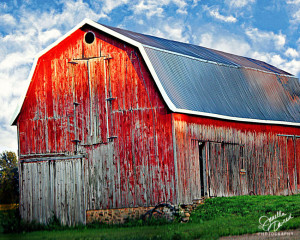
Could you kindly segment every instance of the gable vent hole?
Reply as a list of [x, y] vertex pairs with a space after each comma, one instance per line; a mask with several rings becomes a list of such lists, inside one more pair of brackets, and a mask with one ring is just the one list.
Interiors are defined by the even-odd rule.
[[92, 44], [94, 42], [95, 38], [95, 36], [93, 32], [87, 32], [85, 35], [85, 42], [89, 44]]

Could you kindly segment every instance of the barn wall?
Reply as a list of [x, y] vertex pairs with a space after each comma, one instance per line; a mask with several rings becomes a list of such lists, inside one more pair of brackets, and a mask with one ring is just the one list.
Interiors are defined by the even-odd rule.
[[[92, 76], [98, 76], [94, 78], [106, 77], [106, 96], [115, 99], [107, 102], [106, 112], [107, 126], [102, 143], [84, 147], [85, 151], [90, 155], [88, 168], [91, 193], [88, 197], [88, 210], [97, 209], [148, 206], [152, 206], [162, 201], [175, 201], [175, 187], [171, 115], [167, 110], [165, 105], [141, 56], [137, 50], [105, 35], [96, 35], [102, 42], [101, 54], [108, 54], [111, 58], [103, 63], [105, 67], [105, 75], [95, 71], [98, 67], [91, 65]], [[113, 138], [107, 140], [107, 136]], [[103, 188], [99, 187], [102, 183]], [[101, 157], [104, 155], [109, 157]]]
[[[83, 41], [85, 33], [94, 29], [82, 28], [45, 54], [39, 59], [20, 114], [17, 121], [20, 143], [20, 161], [46, 157], [64, 156], [66, 157], [78, 154], [86, 154], [84, 161], [86, 200], [86, 210], [127, 207], [152, 206], [161, 201], [174, 201], [176, 193], [175, 185], [172, 134], [172, 119], [138, 50], [125, 43], [101, 33], [95, 32], [96, 38], [95, 42], [89, 45]], [[39, 188], [45, 179], [33, 183], [31, 178], [24, 178], [24, 184], [32, 187], [22, 189], [24, 213], [28, 211], [38, 211], [35, 204], [29, 205], [26, 201], [36, 203], [38, 196], [34, 188]], [[24, 219], [39, 219], [44, 221], [45, 217], [35, 214]], [[70, 171], [70, 165], [62, 165], [60, 171], [66, 173]], [[64, 216], [64, 208], [56, 212], [59, 218]], [[39, 163], [30, 163], [31, 168], [39, 168]], [[68, 186], [66, 191], [74, 191]]]
[[[199, 163], [199, 143], [205, 144], [205, 148], [202, 154], [206, 161], [206, 172], [207, 192], [209, 196], [227, 196], [249, 194], [292, 194], [297, 193], [300, 189], [300, 139], [291, 137], [278, 136], [278, 134], [293, 135], [300, 135], [300, 129], [298, 128], [270, 125], [266, 125], [250, 124], [216, 120], [179, 114], [174, 114], [174, 123], [176, 143], [176, 156], [178, 167], [178, 201], [187, 203], [192, 201], [193, 199], [201, 197], [201, 189]], [[240, 169], [244, 169], [246, 173], [240, 173]]]
[[[74, 159], [52, 160], [39, 161], [42, 159], [31, 159], [32, 162], [24, 162], [20, 163], [20, 207], [19, 207], [21, 216], [26, 222], [34, 221], [46, 224], [54, 215], [59, 217], [62, 224], [73, 225], [80, 223], [85, 223], [86, 219], [86, 209], [85, 178], [84, 174], [85, 160], [82, 158], [72, 158]], [[40, 162], [33, 162], [36, 160]]]

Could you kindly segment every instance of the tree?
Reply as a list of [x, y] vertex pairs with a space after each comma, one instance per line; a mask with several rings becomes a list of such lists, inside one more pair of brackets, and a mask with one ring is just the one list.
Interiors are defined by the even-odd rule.
[[5, 151], [0, 154], [0, 203], [3, 204], [13, 203], [17, 203], [19, 198], [19, 184], [18, 165], [17, 158], [15, 153], [10, 151]]

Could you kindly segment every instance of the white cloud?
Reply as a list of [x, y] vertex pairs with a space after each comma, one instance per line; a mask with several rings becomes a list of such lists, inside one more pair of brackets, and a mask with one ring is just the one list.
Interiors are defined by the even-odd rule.
[[293, 59], [289, 61], [289, 60], [283, 58], [278, 54], [274, 53], [258, 52], [256, 51], [251, 54], [251, 57], [268, 63], [277, 67], [278, 68], [283, 70], [296, 76], [300, 74], [300, 60]]
[[140, 19], [135, 22], [139, 23], [137, 24], [144, 25], [144, 23], [143, 19]]
[[175, 22], [173, 21], [172, 25], [170, 25], [167, 23], [161, 24], [160, 27], [153, 27], [149, 29], [146, 33], [147, 34], [153, 35], [159, 37], [173, 40], [178, 41], [184, 42], [188, 42], [189, 38], [188, 36], [184, 34], [186, 25], [180, 22]]
[[50, 29], [52, 30], [45, 31], [40, 33], [38, 37], [40, 42], [43, 44], [45, 44], [51, 40], [55, 40], [59, 38], [61, 36], [61, 32], [57, 29]]
[[163, 10], [163, 9], [160, 4], [156, 4], [158, 3], [153, 1], [148, 2], [142, 1], [137, 5], [133, 6], [133, 10], [135, 14], [142, 14], [146, 13], [147, 18], [149, 18], [155, 15], [158, 16], [162, 16]]
[[200, 40], [199, 45], [202, 46], [214, 49], [221, 51], [239, 55], [243, 56], [247, 55], [250, 50], [250, 47], [248, 43], [238, 37], [227, 36], [223, 34], [204, 33], [200, 36]]
[[180, 8], [185, 8], [187, 6], [187, 2], [183, 0], [173, 0], [174, 4], [175, 4]]
[[118, 7], [128, 3], [130, 1], [128, 0], [105, 0], [103, 1], [103, 5], [102, 9], [105, 14], [108, 14], [109, 13], [114, 9]]
[[299, 52], [296, 52], [298, 51], [292, 48], [288, 48], [285, 52], [285, 55], [289, 57], [296, 58], [300, 56]]
[[300, 9], [298, 10], [292, 14], [292, 18], [291, 22], [295, 24], [300, 23]]
[[271, 59], [270, 63], [273, 65], [278, 66], [282, 66], [285, 62], [286, 64], [286, 60], [282, 58], [279, 54], [273, 54], [275, 55], [270, 55], [272, 56]]
[[[7, 70], [12, 70], [16, 68], [25, 64], [31, 63], [33, 60], [33, 58], [32, 53], [28, 52], [15, 52], [7, 55], [6, 56], [0, 63], [0, 71]], [[30, 56], [31, 54], [31, 58]]]
[[164, 12], [164, 8], [168, 7], [171, 3], [177, 6], [178, 8], [175, 13], [186, 15], [187, 14], [187, 10], [186, 9], [188, 6], [187, 1], [181, 0], [162, 0], [158, 1], [154, 0], [142, 0], [136, 4], [131, 4], [130, 7], [133, 12], [138, 15], [146, 14], [146, 18], [150, 18], [154, 16], [163, 17]]
[[300, 0], [291, 0], [287, 1], [288, 6], [289, 4], [289, 8], [290, 14], [289, 12], [290, 19], [290, 23], [297, 25], [300, 23]]
[[[199, 35], [199, 37], [193, 36], [194, 42], [197, 42], [202, 46], [226, 52], [236, 54], [242, 56], [246, 56], [263, 61], [286, 71], [296, 76], [300, 74], [300, 53], [295, 49], [289, 47], [284, 51], [283, 51], [285, 44], [285, 36], [277, 35], [271, 32], [263, 32], [257, 29], [248, 32], [247, 36], [251, 35], [250, 40], [243, 39], [242, 35], [230, 35], [223, 31], [220, 31], [220, 29], [213, 28], [211, 29], [206, 29], [206, 32]], [[275, 45], [282, 50], [277, 51], [274, 47]]]
[[187, 12], [186, 8], [188, 5], [186, 1], [182, 0], [173, 0], [173, 2], [176, 6], [177, 4], [178, 9], [177, 9], [176, 13], [185, 15], [189, 13]]
[[5, 15], [0, 15], [0, 20], [1, 24], [9, 26], [14, 26], [16, 24], [16, 20], [12, 15], [8, 14], [3, 14]]
[[0, 3], [0, 9], [6, 10], [8, 6], [7, 7], [7, 3], [3, 2], [4, 3]]
[[191, 7], [193, 8], [197, 6], [198, 4], [198, 2], [202, 1], [200, 0], [193, 0], [192, 6]]
[[262, 31], [256, 28], [247, 28], [245, 34], [251, 39], [254, 44], [257, 44], [261, 46], [262, 47], [270, 47], [274, 46], [275, 48], [279, 50], [283, 48], [286, 42], [286, 36], [280, 33], [278, 34], [271, 32]]
[[288, 4], [295, 4], [295, 5], [299, 4], [300, 6], [300, 0], [288, 0], [287, 3]]
[[16, 127], [1, 127], [0, 130], [0, 153], [2, 153], [4, 151], [14, 151], [16, 154], [18, 149], [17, 136], [17, 131]]
[[181, 8], [177, 9], [176, 13], [180, 14], [187, 15], [188, 13], [186, 9], [179, 9]]
[[227, 16], [221, 15], [218, 8], [212, 8], [205, 6], [204, 5], [203, 9], [208, 12], [209, 15], [214, 18], [218, 20], [231, 23], [235, 23], [237, 20], [236, 18], [232, 16], [233, 15]]
[[300, 60], [299, 60], [294, 59], [290, 61], [286, 61], [283, 65], [283, 69], [286, 69], [286, 71], [290, 72], [290, 73], [295, 75], [296, 76], [300, 74]]
[[255, 2], [255, 0], [227, 0], [226, 3], [230, 6], [234, 8], [241, 8], [246, 6]]

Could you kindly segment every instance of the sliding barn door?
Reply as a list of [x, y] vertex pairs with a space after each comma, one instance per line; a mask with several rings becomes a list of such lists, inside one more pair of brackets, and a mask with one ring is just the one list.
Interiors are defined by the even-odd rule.
[[55, 215], [63, 225], [73, 225], [81, 223], [85, 224], [86, 220], [86, 207], [84, 166], [85, 164], [84, 158], [73, 158], [71, 159], [54, 160], [36, 159], [32, 159], [31, 162], [20, 162], [20, 212], [23, 220], [30, 222], [33, 221], [46, 224]]
[[242, 172], [244, 167], [242, 149], [243, 148], [239, 145], [227, 143], [208, 142], [207, 163], [208, 168], [207, 175], [207, 179], [209, 196], [226, 196], [241, 195], [247, 192], [245, 180], [245, 177]]

